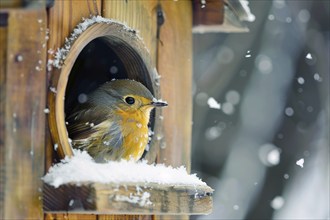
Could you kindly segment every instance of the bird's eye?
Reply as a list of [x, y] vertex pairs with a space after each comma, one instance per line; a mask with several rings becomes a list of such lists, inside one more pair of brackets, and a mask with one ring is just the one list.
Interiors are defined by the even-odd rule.
[[135, 99], [132, 97], [126, 97], [125, 100], [126, 103], [130, 105], [133, 105], [135, 103]]

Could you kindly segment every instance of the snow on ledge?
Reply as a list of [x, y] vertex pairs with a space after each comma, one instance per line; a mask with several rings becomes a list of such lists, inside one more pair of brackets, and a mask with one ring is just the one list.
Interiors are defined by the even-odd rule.
[[84, 151], [74, 150], [74, 156], [65, 158], [59, 163], [52, 166], [46, 175], [42, 178], [44, 182], [55, 187], [56, 188], [64, 184], [73, 183], [79, 184], [88, 182], [124, 184], [131, 183], [151, 183], [173, 185], [201, 185], [206, 186], [206, 184], [194, 174], [189, 175], [183, 166], [176, 168], [168, 167], [162, 164], [150, 165], [145, 161], [136, 162], [123, 160], [119, 162], [111, 161], [104, 163], [97, 163]]

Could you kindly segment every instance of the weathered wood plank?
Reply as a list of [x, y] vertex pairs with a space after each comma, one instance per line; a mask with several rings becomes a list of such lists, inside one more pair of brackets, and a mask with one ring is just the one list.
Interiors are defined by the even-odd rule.
[[128, 214], [136, 215], [137, 214], [178, 214], [182, 215], [187, 214], [206, 214], [211, 212], [212, 208], [212, 194], [213, 190], [207, 186], [191, 186], [181, 185], [177, 186], [161, 184], [110, 184], [88, 183], [79, 185], [71, 184], [63, 185], [57, 188], [44, 184], [44, 208], [45, 212], [64, 212], [77, 213]]
[[43, 217], [41, 196], [42, 182], [40, 178], [44, 175], [44, 149], [45, 115], [44, 111], [45, 103], [46, 63], [46, 47], [44, 47], [47, 18], [46, 15], [46, 9], [38, 10], [14, 10], [8, 11], [9, 15], [8, 26], [8, 35], [6, 61], [5, 113], [5, 131], [4, 135], [5, 157], [5, 175], [6, 177], [4, 187], [5, 192], [4, 205], [4, 219], [39, 219]]
[[[47, 48], [54, 51], [58, 48], [60, 48], [64, 45], [65, 39], [73, 30], [76, 25], [81, 22], [83, 17], [86, 18], [90, 17], [92, 15], [97, 15], [101, 13], [102, 1], [100, 0], [87, 0], [83, 1], [79, 0], [68, 0], [62, 1], [55, 1], [53, 7], [49, 8], [48, 20], [49, 38]], [[56, 142], [47, 141], [46, 156], [46, 167], [49, 168], [53, 161], [56, 156], [53, 147]], [[60, 74], [60, 70], [54, 69], [48, 73], [48, 83], [47, 88], [48, 88], [57, 84], [57, 81], [51, 81], [51, 75], [56, 75]], [[51, 124], [46, 126], [50, 127], [51, 132], [56, 132], [56, 128], [53, 128]], [[53, 59], [53, 55], [49, 53], [47, 59]], [[50, 94], [48, 89], [49, 96], [56, 94]], [[56, 79], [54, 76], [52, 79]]]
[[162, 99], [169, 101], [169, 107], [164, 110], [164, 134], [166, 142], [159, 152], [159, 162], [174, 166], [185, 165], [190, 171], [190, 156], [192, 117], [192, 36], [191, 30], [192, 26], [192, 5], [190, 1], [161, 1], [161, 6], [165, 17], [165, 21], [160, 30], [160, 41], [158, 44], [158, 71], [161, 76], [161, 89]]

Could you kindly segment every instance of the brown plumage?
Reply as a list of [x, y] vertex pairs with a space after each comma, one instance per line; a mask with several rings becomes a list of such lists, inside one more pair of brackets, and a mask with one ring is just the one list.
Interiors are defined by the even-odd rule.
[[146, 87], [140, 83], [132, 80], [115, 80], [104, 84], [87, 96], [87, 101], [76, 106], [72, 112], [66, 119], [68, 123], [67, 127], [69, 136], [72, 140], [72, 147], [85, 150], [98, 162], [104, 162], [110, 160], [118, 160], [123, 159], [128, 160], [132, 159], [136, 161], [140, 159], [148, 142], [148, 126], [151, 110], [155, 107], [160, 107], [167, 106], [168, 103], [157, 101]]

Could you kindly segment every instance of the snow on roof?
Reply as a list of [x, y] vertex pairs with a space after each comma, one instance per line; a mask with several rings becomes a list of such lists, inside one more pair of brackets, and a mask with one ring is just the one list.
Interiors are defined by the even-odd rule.
[[72, 183], [78, 184], [91, 182], [104, 183], [112, 183], [121, 184], [134, 183], [141, 184], [150, 183], [174, 185], [207, 185], [194, 174], [189, 175], [184, 167], [175, 168], [161, 164], [147, 164], [147, 161], [142, 161], [138, 162], [121, 160], [120, 162], [110, 161], [106, 163], [96, 163], [86, 151], [74, 150], [74, 156], [65, 158], [59, 163], [52, 166], [46, 175], [42, 178], [44, 182], [57, 188], [63, 184]]
[[255, 21], [255, 16], [251, 11], [249, 6], [247, 5], [249, 5], [249, 1], [247, 0], [240, 0], [238, 1], [242, 4], [241, 5], [243, 8], [246, 14], [243, 19], [249, 22], [251, 22]]

